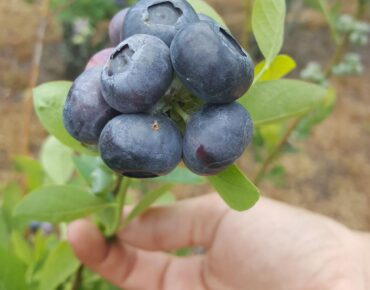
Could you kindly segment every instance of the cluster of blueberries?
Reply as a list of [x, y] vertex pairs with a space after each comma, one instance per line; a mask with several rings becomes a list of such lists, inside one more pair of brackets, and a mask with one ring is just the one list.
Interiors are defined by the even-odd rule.
[[[75, 81], [66, 100], [64, 111], [64, 123], [67, 130], [74, 138], [87, 145], [98, 145], [101, 157], [110, 168], [126, 176], [137, 178], [156, 177], [170, 173], [182, 160], [189, 169], [199, 175], [215, 175], [236, 161], [242, 154], [250, 142], [253, 134], [253, 124], [249, 113], [235, 101], [249, 89], [253, 81], [253, 64], [249, 56], [232, 36], [227, 29], [205, 15], [197, 14], [187, 0], [141, 0], [135, 5], [118, 13], [111, 21], [110, 30], [111, 41], [116, 47], [109, 51], [109, 56], [104, 65], [95, 65], [84, 72]], [[182, 117], [183, 127], [173, 115], [174, 110]], [[189, 98], [183, 93], [184, 89], [196, 106], [188, 106]]]

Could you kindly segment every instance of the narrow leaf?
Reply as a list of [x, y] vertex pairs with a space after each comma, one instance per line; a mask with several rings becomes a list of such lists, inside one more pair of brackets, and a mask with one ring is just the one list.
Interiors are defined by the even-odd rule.
[[252, 27], [256, 40], [261, 51], [265, 58], [267, 63], [270, 64], [280, 51], [282, 47], [283, 43], [284, 31], [284, 23], [286, 12], [286, 7], [285, 0], [256, 0], [254, 6], [252, 14]]
[[86, 216], [99, 210], [112, 205], [80, 188], [72, 186], [45, 186], [34, 191], [27, 195], [23, 200], [16, 208], [14, 213], [15, 215], [33, 220], [44, 221], [53, 223], [68, 222]]
[[202, 0], [188, 0], [189, 4], [192, 5], [192, 6], [197, 13], [201, 13], [206, 15], [210, 17], [220, 24], [225, 27], [227, 27], [221, 16], [206, 2]]
[[12, 216], [13, 209], [14, 209], [17, 204], [21, 201], [22, 197], [22, 191], [18, 184], [16, 183], [11, 183], [2, 190], [3, 196], [3, 203], [2, 208], [4, 219], [8, 228], [11, 229], [15, 226], [15, 222]]
[[74, 169], [74, 165], [72, 159], [73, 150], [64, 145], [53, 136], [49, 136], [45, 141], [42, 147], [41, 152], [41, 163], [44, 169], [44, 170], [54, 183], [59, 184], [65, 184], [71, 177]]
[[0, 248], [0, 260], [3, 264], [0, 268], [0, 290], [27, 290], [25, 279], [25, 268], [23, 264], [15, 257], [8, 251]]
[[240, 103], [250, 112], [255, 125], [259, 125], [304, 114], [318, 107], [323, 104], [326, 93], [326, 89], [320, 86], [302, 81], [283, 79], [284, 80], [267, 81], [256, 83], [246, 95], [240, 99]]
[[33, 102], [36, 113], [44, 128], [52, 135], [56, 137], [59, 141], [75, 150], [87, 153], [88, 154], [92, 154], [92, 152], [83, 146], [68, 133], [63, 124], [63, 114], [64, 104], [70, 88], [72, 84], [71, 82], [63, 81], [44, 83], [33, 90]]
[[205, 182], [204, 178], [193, 173], [189, 170], [186, 168], [178, 167], [168, 175], [152, 179], [153, 182], [169, 183], [182, 184], [196, 185], [201, 184]]
[[76, 271], [79, 266], [79, 262], [77, 260], [74, 256], [72, 250], [70, 246], [67, 242], [61, 242], [58, 246], [54, 248], [48, 257], [42, 269], [40, 277], [40, 286], [39, 290], [52, 290], [57, 288], [61, 284]]
[[31, 262], [32, 258], [32, 251], [30, 245], [23, 237], [19, 232], [12, 232], [11, 236], [11, 240], [13, 251], [17, 258], [21, 261], [26, 265], [27, 265]]
[[27, 156], [16, 156], [13, 160], [14, 165], [16, 170], [24, 174], [26, 178], [27, 188], [28, 190], [32, 190], [38, 187], [43, 184], [44, 178], [44, 173], [41, 165], [38, 161]]
[[259, 190], [245, 175], [236, 165], [232, 165], [220, 174], [216, 176], [212, 176], [208, 177], [208, 179], [217, 192], [218, 192], [225, 202], [233, 209], [239, 211], [243, 211], [253, 207], [259, 198]]
[[[278, 55], [273, 61], [267, 70], [263, 73], [259, 79], [260, 81], [271, 80], [276, 80], [280, 79], [289, 73], [296, 67], [296, 63], [290, 56], [286, 55]], [[262, 70], [265, 66], [267, 61], [263, 60], [255, 67], [255, 75], [259, 75]]]
[[150, 206], [164, 194], [169, 191], [172, 187], [174, 185], [166, 184], [146, 194], [133, 209], [129, 214], [125, 220], [125, 224], [127, 225], [129, 223], [137, 217], [144, 213]]

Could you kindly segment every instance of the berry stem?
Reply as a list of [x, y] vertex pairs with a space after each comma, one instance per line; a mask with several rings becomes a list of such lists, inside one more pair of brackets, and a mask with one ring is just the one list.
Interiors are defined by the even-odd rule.
[[75, 275], [74, 281], [72, 286], [71, 290], [79, 290], [82, 285], [83, 281], [83, 277], [84, 265], [81, 264], [78, 269]]
[[182, 109], [178, 103], [174, 105], [174, 108], [177, 113], [185, 122], [186, 123], [190, 117], [189, 114], [188, 114]]
[[116, 208], [116, 212], [114, 226], [113, 226], [111, 231], [107, 237], [111, 237], [115, 235], [120, 229], [123, 216], [122, 215], [127, 193], [131, 180], [130, 178], [119, 175], [117, 178], [116, 189], [115, 187], [114, 193], [116, 200], [117, 207]]

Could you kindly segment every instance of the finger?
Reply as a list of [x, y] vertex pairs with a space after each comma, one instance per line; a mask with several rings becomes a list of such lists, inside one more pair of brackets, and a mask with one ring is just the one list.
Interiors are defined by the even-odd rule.
[[149, 289], [153, 290], [178, 289], [197, 289], [204, 290], [201, 277], [202, 257], [197, 257], [182, 259], [174, 258], [162, 253], [154, 252], [147, 252], [122, 244], [117, 241], [110, 243], [107, 242], [96, 227], [87, 220], [81, 220], [71, 224], [68, 231], [68, 238], [77, 257], [89, 268], [117, 286], [127, 290], [134, 289]]
[[179, 202], [172, 206], [168, 207], [159, 207], [150, 209], [141, 217], [134, 221], [123, 231], [119, 234], [119, 238], [128, 243], [134, 246], [148, 250], [158, 250], [167, 251], [189, 246], [195, 246], [210, 247], [215, 236], [218, 228], [224, 216], [229, 210], [221, 199], [215, 194], [213, 195], [208, 195], [192, 199]]
[[85, 70], [89, 69], [96, 66], [104, 66], [108, 60], [114, 49], [112, 48], [107, 48], [98, 52], [91, 57], [86, 66]]

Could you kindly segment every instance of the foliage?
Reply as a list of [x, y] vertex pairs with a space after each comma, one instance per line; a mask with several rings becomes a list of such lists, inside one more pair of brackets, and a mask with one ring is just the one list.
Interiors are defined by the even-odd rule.
[[[39, 160], [24, 156], [14, 157], [14, 165], [23, 177], [21, 184], [9, 184], [1, 189], [2, 202], [0, 208], [0, 259], [7, 261], [7, 267], [0, 267], [0, 289], [18, 290], [27, 289], [35, 290], [72, 289], [75, 272], [81, 269], [66, 241], [66, 223], [89, 215], [109, 238], [121, 227], [121, 208], [139, 196], [139, 201], [134, 204], [124, 223], [126, 225], [143, 213], [153, 204], [168, 204], [176, 200], [171, 190], [176, 184], [193, 185], [202, 185], [207, 182], [214, 187], [224, 201], [234, 210], [241, 211], [251, 208], [259, 200], [259, 189], [235, 164], [216, 176], [205, 178], [197, 176], [181, 166], [167, 176], [143, 181], [132, 180], [118, 176], [108, 168], [94, 152], [95, 148], [87, 148], [71, 138], [64, 128], [62, 120], [62, 108], [71, 82], [50, 82], [34, 89], [34, 107], [41, 123], [50, 135], [43, 144]], [[282, 79], [296, 67], [295, 61], [290, 56], [279, 54], [283, 43], [286, 8], [285, 0], [255, 0], [252, 22], [254, 35], [264, 58], [255, 68], [256, 78], [252, 88], [239, 102], [250, 111], [256, 126], [254, 145], [255, 158], [267, 166], [261, 176], [279, 185], [283, 185], [285, 169], [277, 165], [271, 169], [266, 161], [282, 152], [293, 151], [285, 142], [285, 133], [293, 117], [299, 121], [294, 129], [306, 136], [311, 128], [329, 115], [335, 102], [335, 92], [330, 88], [318, 84], [292, 79]], [[99, 1], [93, 5], [88, 1], [76, 1], [61, 14], [62, 22], [73, 22], [78, 17], [90, 17], [89, 25], [93, 25], [112, 15], [114, 7], [110, 1]], [[116, 289], [85, 269], [82, 274], [85, 289]], [[211, 7], [201, 0], [189, 0], [197, 10], [210, 16], [226, 26], [220, 16]], [[54, 0], [54, 9], [66, 2]], [[330, 26], [335, 22], [330, 15]]]

